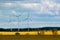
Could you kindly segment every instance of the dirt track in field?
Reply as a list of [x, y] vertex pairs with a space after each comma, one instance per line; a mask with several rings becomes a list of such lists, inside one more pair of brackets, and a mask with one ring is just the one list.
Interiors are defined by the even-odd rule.
[[57, 35], [53, 36], [48, 36], [38, 35], [32, 36], [34, 35], [24, 35], [26, 36], [20, 35], [9, 35], [11, 36], [7, 35], [0, 35], [0, 40], [60, 40], [60, 36], [55, 36]]

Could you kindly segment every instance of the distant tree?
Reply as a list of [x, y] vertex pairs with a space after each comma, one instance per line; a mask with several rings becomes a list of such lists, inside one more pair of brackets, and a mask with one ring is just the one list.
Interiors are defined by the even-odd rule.
[[52, 31], [53, 35], [57, 35], [57, 28], [54, 28], [53, 26]]

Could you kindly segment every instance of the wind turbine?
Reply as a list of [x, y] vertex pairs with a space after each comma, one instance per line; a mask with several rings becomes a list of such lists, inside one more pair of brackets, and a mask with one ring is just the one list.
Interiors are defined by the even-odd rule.
[[29, 32], [30, 25], [30, 21], [32, 21], [31, 17], [29, 16], [32, 14], [28, 13], [27, 14], [27, 18], [24, 20], [27, 20], [27, 24], [28, 32]]

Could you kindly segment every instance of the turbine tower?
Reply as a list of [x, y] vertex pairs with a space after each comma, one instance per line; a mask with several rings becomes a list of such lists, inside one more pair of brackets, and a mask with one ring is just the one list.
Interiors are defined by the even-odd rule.
[[29, 16], [32, 14], [28, 13], [27, 14], [27, 18], [24, 20], [27, 20], [27, 27], [29, 32], [30, 25], [30, 21], [32, 21], [31, 17]]

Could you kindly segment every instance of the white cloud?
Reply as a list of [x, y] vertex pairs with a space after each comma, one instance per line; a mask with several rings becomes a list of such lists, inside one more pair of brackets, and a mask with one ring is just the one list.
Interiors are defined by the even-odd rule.
[[43, 0], [42, 3], [23, 3], [19, 4], [18, 2], [18, 5], [23, 7], [26, 8], [30, 8], [35, 10], [35, 12], [40, 13], [47, 13], [53, 15], [53, 12], [50, 12], [48, 8], [47, 10], [47, 7], [52, 8], [54, 8], [56, 4], [52, 2], [49, 0], [44, 0], [46, 1]]
[[52, 8], [56, 6], [56, 3], [52, 2], [54, 1], [48, 0], [42, 0], [42, 4], [45, 8], [46, 7]]
[[21, 15], [22, 16], [24, 12], [22, 13], [18, 12], [14, 10], [11, 10], [12, 15], [18, 16]]
[[[37, 12], [41, 13], [39, 14], [43, 13], [47, 13], [52, 15], [56, 15], [54, 14], [59, 15], [60, 5], [60, 4], [56, 3], [51, 0], [40, 0], [42, 1], [41, 4], [40, 9], [37, 10]], [[56, 11], [55, 12], [55, 13], [51, 11], [50, 10]]]
[[57, 4], [56, 7], [57, 7], [57, 11], [60, 10], [60, 4]]
[[57, 4], [58, 7], [60, 7], [60, 4]]
[[13, 3], [4, 3], [4, 6], [7, 7], [12, 7], [13, 5]]
[[39, 6], [41, 4], [37, 3], [21, 3], [23, 4], [18, 4], [21, 6], [27, 8], [34, 8]]
[[15, 15], [17, 14], [15, 10], [10, 11]]
[[[30, 22], [29, 27], [32, 28], [36, 28], [41, 27], [39, 28], [44, 27], [58, 27], [56, 26], [60, 27], [60, 23], [50, 23], [38, 22]], [[0, 22], [0, 28], [18, 28], [18, 23], [17, 25], [18, 22], [10, 22], [11, 23], [5, 22]], [[29, 25], [25, 24], [28, 22], [24, 22], [20, 23], [19, 21], [19, 26], [20, 25], [19, 27], [21, 28], [25, 28]]]
[[56, 15], [47, 8], [41, 7], [42, 8], [37, 11], [39, 14], [45, 14]]
[[[48, 8], [46, 7], [53, 8], [55, 7], [55, 3], [53, 3], [53, 2], [49, 0], [44, 0], [46, 1], [42, 0], [42, 3], [25, 3], [15, 2], [14, 4], [12, 3], [5, 3], [5, 6], [10, 7], [14, 5], [15, 3], [16, 6], [20, 6], [26, 8], [30, 8], [36, 11], [37, 12], [42, 13], [46, 13], [53, 14], [53, 12], [49, 12], [49, 10], [45, 8]], [[12, 12], [13, 14], [17, 14], [16, 11], [13, 10]], [[47, 12], [47, 10], [48, 10], [48, 11]]]
[[[15, 3], [5, 3], [5, 5], [6, 7], [11, 7], [11, 6], [15, 5], [15, 6], [19, 6], [24, 8], [30, 8], [33, 9], [34, 11], [38, 13], [48, 13], [48, 14], [54, 15], [55, 13], [51, 12], [50, 10], [52, 9], [54, 9], [54, 10], [57, 9], [57, 10], [60, 10], [60, 4], [58, 4], [56, 5], [56, 3], [53, 2], [52, 0], [41, 0], [41, 3], [21, 3], [21, 2], [15, 2]], [[13, 14], [17, 14], [15, 10], [12, 11]], [[56, 14], [60, 14], [57, 11], [55, 11], [56, 12]], [[57, 7], [57, 8], [56, 8]], [[55, 9], [54, 8], [55, 8]]]

